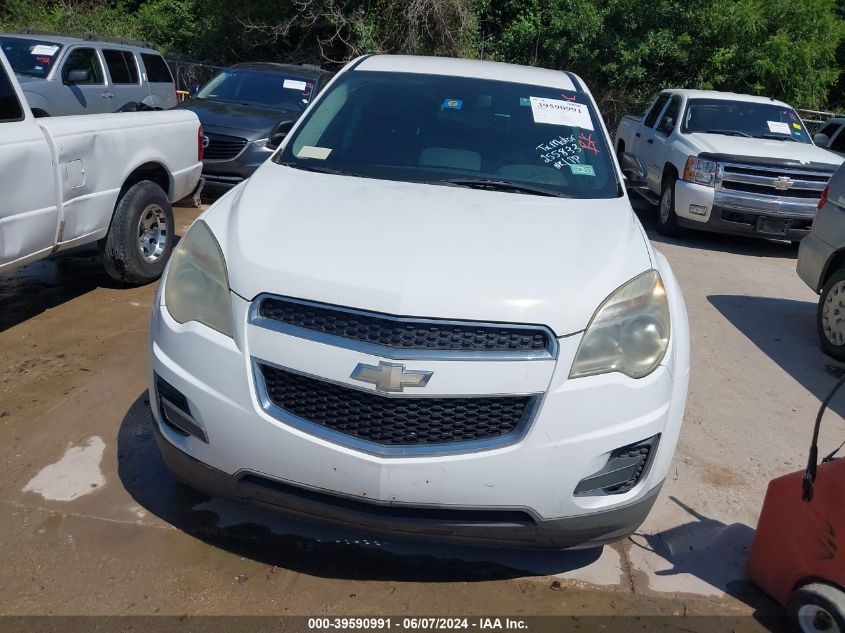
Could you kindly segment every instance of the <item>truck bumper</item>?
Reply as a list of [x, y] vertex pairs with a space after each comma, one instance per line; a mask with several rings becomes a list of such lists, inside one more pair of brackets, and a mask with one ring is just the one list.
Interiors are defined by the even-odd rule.
[[679, 180], [676, 184], [676, 214], [682, 227], [722, 233], [794, 240], [801, 240], [809, 233], [816, 211], [817, 199], [784, 199], [771, 196], [755, 196], [730, 192]]

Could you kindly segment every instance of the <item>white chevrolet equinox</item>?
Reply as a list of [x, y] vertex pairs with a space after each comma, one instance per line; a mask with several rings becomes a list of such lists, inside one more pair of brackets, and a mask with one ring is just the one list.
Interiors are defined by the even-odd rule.
[[[625, 194], [622, 175], [594, 100], [583, 82], [571, 73], [488, 62], [426, 57], [366, 56], [347, 64], [294, 125], [270, 160], [198, 218], [176, 248], [156, 298], [151, 323], [151, 393], [160, 451], [177, 479], [201, 491], [259, 504], [301, 517], [395, 535], [537, 547], [572, 547], [614, 541], [637, 529], [656, 500], [672, 458], [682, 422], [689, 377], [689, 331], [683, 296], [666, 259], [652, 248]], [[635, 160], [625, 176], [642, 178]]]

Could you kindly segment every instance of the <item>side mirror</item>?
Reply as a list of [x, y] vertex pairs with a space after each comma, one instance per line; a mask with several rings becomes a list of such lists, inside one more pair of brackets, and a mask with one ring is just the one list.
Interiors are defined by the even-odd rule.
[[673, 131], [675, 124], [675, 120], [671, 118], [666, 118], [661, 126], [661, 131], [668, 136]]
[[638, 159], [632, 154], [627, 152], [623, 152], [620, 158], [620, 167], [627, 181], [627, 186], [632, 188], [643, 187], [646, 185], [646, 180], [644, 167]]
[[189, 97], [193, 98], [194, 97], [196, 96], [199, 91], [201, 85], [196, 83], [194, 84], [189, 85], [188, 89]]
[[72, 69], [67, 74], [64, 83], [68, 85], [81, 84], [88, 83], [91, 78], [91, 72], [86, 69]]
[[295, 121], [285, 120], [276, 124], [276, 125], [272, 130], [265, 145], [266, 148], [273, 150], [277, 149], [281, 144], [294, 125]]
[[825, 148], [827, 148], [830, 143], [830, 137], [826, 134], [821, 133], [817, 133], [813, 136], [813, 140], [816, 145]]

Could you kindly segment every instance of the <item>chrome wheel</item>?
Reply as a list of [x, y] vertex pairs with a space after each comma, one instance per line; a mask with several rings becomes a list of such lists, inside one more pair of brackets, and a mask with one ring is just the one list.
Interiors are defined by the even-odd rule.
[[845, 633], [841, 631], [833, 615], [822, 607], [814, 604], [807, 604], [801, 606], [798, 611], [798, 622], [802, 631], [806, 633]]
[[667, 187], [664, 191], [660, 203], [659, 216], [661, 224], [668, 224], [673, 203], [672, 198], [672, 191], [671, 187]]
[[157, 204], [151, 204], [145, 208], [141, 214], [138, 225], [138, 243], [141, 254], [145, 261], [152, 263], [160, 258], [165, 249], [168, 237], [168, 230], [167, 221], [163, 208]]
[[822, 307], [822, 314], [821, 323], [824, 334], [828, 341], [834, 345], [839, 346], [845, 344], [845, 281], [840, 281], [832, 286], [825, 297]]

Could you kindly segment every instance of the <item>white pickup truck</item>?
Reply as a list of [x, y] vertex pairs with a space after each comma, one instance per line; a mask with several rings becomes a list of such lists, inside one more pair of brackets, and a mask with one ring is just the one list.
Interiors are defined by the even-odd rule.
[[676, 235], [683, 227], [728, 233], [747, 234], [798, 241], [809, 232], [821, 194], [831, 175], [844, 158], [814, 145], [800, 117], [788, 104], [764, 97], [699, 90], [672, 89], [660, 92], [643, 117], [625, 116], [620, 123], [615, 140], [617, 155], [630, 154], [642, 164], [644, 179], [635, 190], [659, 206], [658, 230], [665, 235]]
[[50, 254], [87, 243], [100, 242], [106, 271], [118, 281], [139, 285], [159, 278], [173, 247], [173, 217], [171, 202], [197, 192], [201, 184], [202, 132], [196, 115], [188, 111], [121, 113], [34, 119], [4, 55], [0, 53], [0, 232], [0, 273], [6, 272]]

